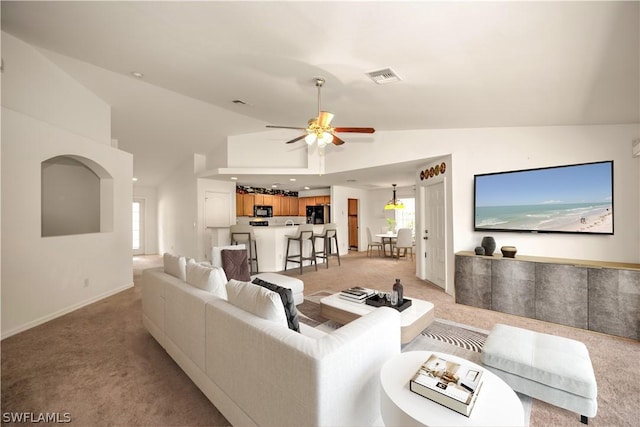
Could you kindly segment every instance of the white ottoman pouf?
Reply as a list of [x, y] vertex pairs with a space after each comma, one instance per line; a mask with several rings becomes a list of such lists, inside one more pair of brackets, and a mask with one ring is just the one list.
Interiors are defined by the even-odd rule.
[[488, 336], [482, 351], [482, 363], [511, 386], [515, 391], [580, 414], [582, 423], [587, 424], [589, 417], [595, 417], [597, 410], [597, 385], [588, 350], [583, 343], [570, 339], [500, 324], [496, 324]]
[[276, 273], [264, 272], [266, 273], [261, 273], [251, 276], [251, 280], [258, 278], [265, 281], [282, 287], [291, 289], [295, 304], [298, 305], [304, 301], [304, 285], [302, 280], [295, 278]]

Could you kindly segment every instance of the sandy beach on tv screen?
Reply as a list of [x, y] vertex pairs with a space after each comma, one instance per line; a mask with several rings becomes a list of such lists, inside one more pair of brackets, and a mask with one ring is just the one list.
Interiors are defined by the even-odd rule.
[[611, 209], [607, 209], [606, 211], [602, 211], [591, 215], [580, 218], [578, 218], [574, 224], [568, 225], [559, 229], [561, 231], [572, 231], [596, 233], [613, 233], [613, 217]]

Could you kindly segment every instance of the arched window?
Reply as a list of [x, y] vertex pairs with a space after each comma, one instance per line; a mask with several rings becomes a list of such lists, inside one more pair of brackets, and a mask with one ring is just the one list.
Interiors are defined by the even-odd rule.
[[113, 180], [111, 176], [102, 166], [91, 160], [80, 156], [65, 155], [51, 158], [41, 162], [41, 237], [94, 233], [112, 231], [113, 227]]

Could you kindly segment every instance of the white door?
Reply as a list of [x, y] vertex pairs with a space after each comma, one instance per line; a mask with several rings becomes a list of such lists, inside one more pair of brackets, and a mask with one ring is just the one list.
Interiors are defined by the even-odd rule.
[[432, 185], [426, 185], [425, 190], [424, 228], [422, 231], [422, 237], [424, 240], [424, 256], [426, 265], [425, 278], [429, 281], [444, 289], [446, 284], [446, 230], [445, 187], [444, 182], [439, 182]]
[[132, 243], [133, 255], [142, 255], [145, 253], [144, 242], [144, 214], [145, 208], [144, 199], [134, 199], [132, 206]]

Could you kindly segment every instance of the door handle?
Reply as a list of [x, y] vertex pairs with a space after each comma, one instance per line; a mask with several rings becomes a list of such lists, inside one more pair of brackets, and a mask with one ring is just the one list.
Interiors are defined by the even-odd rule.
[[428, 240], [428, 237], [424, 236], [426, 237], [423, 237], [424, 240]]

